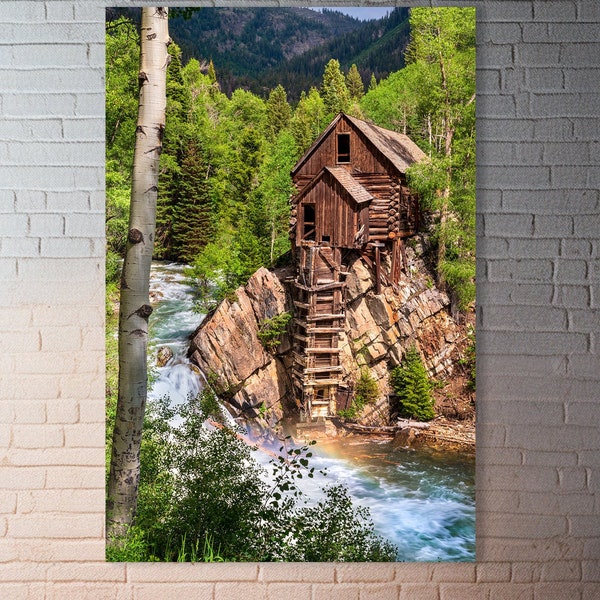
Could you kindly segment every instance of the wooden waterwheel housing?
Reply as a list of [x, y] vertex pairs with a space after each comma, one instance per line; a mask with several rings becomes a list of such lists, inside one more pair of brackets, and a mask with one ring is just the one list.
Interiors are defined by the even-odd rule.
[[339, 334], [345, 329], [345, 310], [342, 250], [357, 250], [375, 267], [378, 294], [381, 286], [381, 257], [388, 253], [391, 258], [391, 269], [385, 278], [394, 283], [398, 281], [402, 267], [403, 239], [417, 233], [420, 219], [419, 201], [407, 186], [406, 169], [415, 162], [425, 159], [426, 155], [405, 135], [382, 128], [340, 112], [293, 168], [291, 174], [298, 193], [292, 198], [290, 234], [296, 267], [294, 284], [293, 373], [295, 391], [308, 420], [334, 416], [343, 374], [338, 345]]

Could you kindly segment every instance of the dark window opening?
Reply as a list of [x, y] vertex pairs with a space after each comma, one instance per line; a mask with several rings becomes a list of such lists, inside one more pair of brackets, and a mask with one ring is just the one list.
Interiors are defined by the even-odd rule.
[[350, 163], [350, 133], [341, 133], [337, 135], [337, 163]]
[[316, 241], [315, 213], [315, 206], [312, 204], [305, 204], [303, 210], [303, 226], [302, 239], [312, 241]]
[[330, 242], [330, 236], [328, 235], [323, 235], [322, 238], [322, 242]]

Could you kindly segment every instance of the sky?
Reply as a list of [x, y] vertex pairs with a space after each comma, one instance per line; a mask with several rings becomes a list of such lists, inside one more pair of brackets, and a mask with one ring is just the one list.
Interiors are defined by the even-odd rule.
[[[355, 6], [349, 7], [330, 6], [329, 9], [338, 11], [361, 20], [371, 20], [381, 18], [391, 11], [394, 7], [359, 7]], [[315, 10], [321, 10], [321, 8], [317, 8], [309, 7]]]

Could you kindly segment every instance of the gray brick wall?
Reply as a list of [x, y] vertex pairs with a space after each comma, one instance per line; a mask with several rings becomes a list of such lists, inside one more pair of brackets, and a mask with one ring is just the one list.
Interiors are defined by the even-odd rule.
[[476, 0], [478, 19], [478, 371], [477, 564], [320, 565], [207, 565], [105, 564], [103, 536], [104, 435], [103, 280], [103, 1], [5, 0], [0, 5], [0, 531], [0, 594], [4, 599], [43, 598], [145, 599], [150, 598], [276, 598], [366, 600], [472, 599], [591, 600], [600, 597], [600, 359], [600, 225], [599, 162], [600, 4], [595, 0]]

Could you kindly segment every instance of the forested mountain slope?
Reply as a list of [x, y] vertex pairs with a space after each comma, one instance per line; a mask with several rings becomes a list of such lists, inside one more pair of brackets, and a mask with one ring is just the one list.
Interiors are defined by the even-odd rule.
[[[184, 64], [193, 57], [201, 61], [213, 61], [222, 91], [229, 95], [236, 89], [243, 88], [264, 97], [280, 82], [285, 88], [290, 101], [297, 101], [302, 90], [318, 87], [325, 66], [331, 57], [335, 57], [346, 70], [355, 62], [366, 86], [373, 73], [378, 80], [403, 66], [403, 55], [409, 38], [408, 9], [396, 9], [382, 19], [364, 22], [333, 10], [318, 12], [305, 8], [264, 8], [203, 8], [185, 16], [175, 16], [170, 23], [171, 36], [181, 49]], [[114, 9], [107, 9], [107, 21], [124, 14], [135, 20], [139, 9]]]

